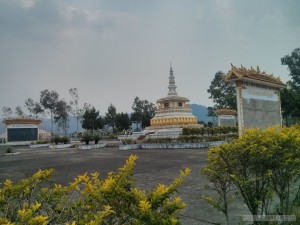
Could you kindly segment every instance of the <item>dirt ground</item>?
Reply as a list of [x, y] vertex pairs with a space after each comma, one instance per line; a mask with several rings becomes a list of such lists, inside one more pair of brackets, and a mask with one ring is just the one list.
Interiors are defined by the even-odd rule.
[[[200, 173], [201, 168], [207, 163], [207, 149], [198, 149], [146, 150], [141, 150], [119, 151], [118, 148], [104, 148], [93, 150], [78, 150], [72, 149], [64, 150], [34, 149], [24, 148], [15, 148], [14, 151], [20, 151], [21, 155], [11, 156], [0, 156], [0, 183], [6, 179], [10, 179], [15, 182], [23, 178], [30, 176], [39, 169], [53, 168], [57, 171], [52, 178], [56, 183], [67, 184], [77, 176], [86, 172], [93, 172], [97, 171], [104, 176], [111, 171], [115, 171], [124, 165], [126, 159], [132, 154], [138, 155], [138, 159], [134, 175], [137, 179], [137, 186], [144, 189], [150, 189], [160, 183], [169, 184], [174, 178], [179, 176], [179, 171], [189, 167], [192, 170], [190, 175], [186, 178], [179, 190], [179, 194], [187, 205], [186, 209], [181, 214], [181, 223], [187, 225], [224, 223], [224, 216], [211, 207], [210, 205], [201, 199], [201, 196], [209, 192], [203, 186], [208, 182]], [[241, 220], [242, 215], [249, 214], [243, 205], [237, 202], [231, 206], [231, 215], [230, 213], [231, 224], [238, 224]]]

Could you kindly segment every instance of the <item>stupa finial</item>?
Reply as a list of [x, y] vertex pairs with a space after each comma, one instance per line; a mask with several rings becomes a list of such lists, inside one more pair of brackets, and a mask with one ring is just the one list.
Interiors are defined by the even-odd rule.
[[169, 90], [168, 95], [177, 95], [176, 89], [177, 87], [175, 84], [175, 78], [173, 74], [172, 64], [170, 62], [170, 67], [169, 82], [169, 87], [168, 85]]

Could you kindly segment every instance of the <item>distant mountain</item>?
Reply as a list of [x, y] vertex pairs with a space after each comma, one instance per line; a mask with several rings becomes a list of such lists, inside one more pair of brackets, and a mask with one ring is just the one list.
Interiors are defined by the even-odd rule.
[[191, 110], [192, 108], [192, 112], [198, 119], [198, 121], [202, 121], [206, 123], [208, 122], [212, 122], [212, 118], [207, 116], [208, 112], [207, 107], [202, 105], [194, 104], [190, 104]]

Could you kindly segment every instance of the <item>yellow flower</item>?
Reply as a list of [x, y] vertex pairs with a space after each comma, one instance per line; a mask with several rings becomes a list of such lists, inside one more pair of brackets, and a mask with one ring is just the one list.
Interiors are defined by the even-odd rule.
[[7, 189], [8, 188], [12, 187], [12, 181], [10, 179], [6, 179], [5, 183], [4, 181], [4, 185]]
[[146, 200], [141, 200], [139, 203], [140, 210], [145, 213], [146, 212], [147, 212], [151, 209], [151, 205], [150, 202], [149, 202]]
[[113, 186], [115, 182], [115, 179], [113, 177], [109, 177], [106, 179], [105, 180], [103, 184], [103, 189], [104, 191], [108, 191]]
[[48, 217], [46, 216], [39, 215], [41, 216], [38, 216], [30, 220], [29, 219], [29, 224], [32, 225], [46, 225], [48, 222]]

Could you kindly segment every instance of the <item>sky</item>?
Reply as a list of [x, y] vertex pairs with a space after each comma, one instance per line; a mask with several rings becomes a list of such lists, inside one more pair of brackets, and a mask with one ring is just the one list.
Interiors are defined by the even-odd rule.
[[0, 0], [0, 108], [22, 106], [25, 112], [24, 102], [28, 98], [39, 101], [41, 91], [47, 89], [57, 91], [61, 99], [70, 100], [69, 88], [77, 88], [79, 93], [79, 106], [90, 102], [103, 116], [111, 103], [120, 112], [130, 112], [135, 97], [152, 102], [167, 95], [169, 70], [171, 62], [174, 72], [178, 95], [189, 98], [191, 103], [207, 106], [213, 105], [207, 90], [217, 71], [227, 73], [231, 68], [231, 63], [236, 66], [255, 67], [259, 65], [260, 69], [280, 77], [284, 83], [290, 79], [287, 67], [281, 64], [281, 58], [289, 54], [296, 48], [300, 47], [300, 1], [295, 0], [137, 0]]

